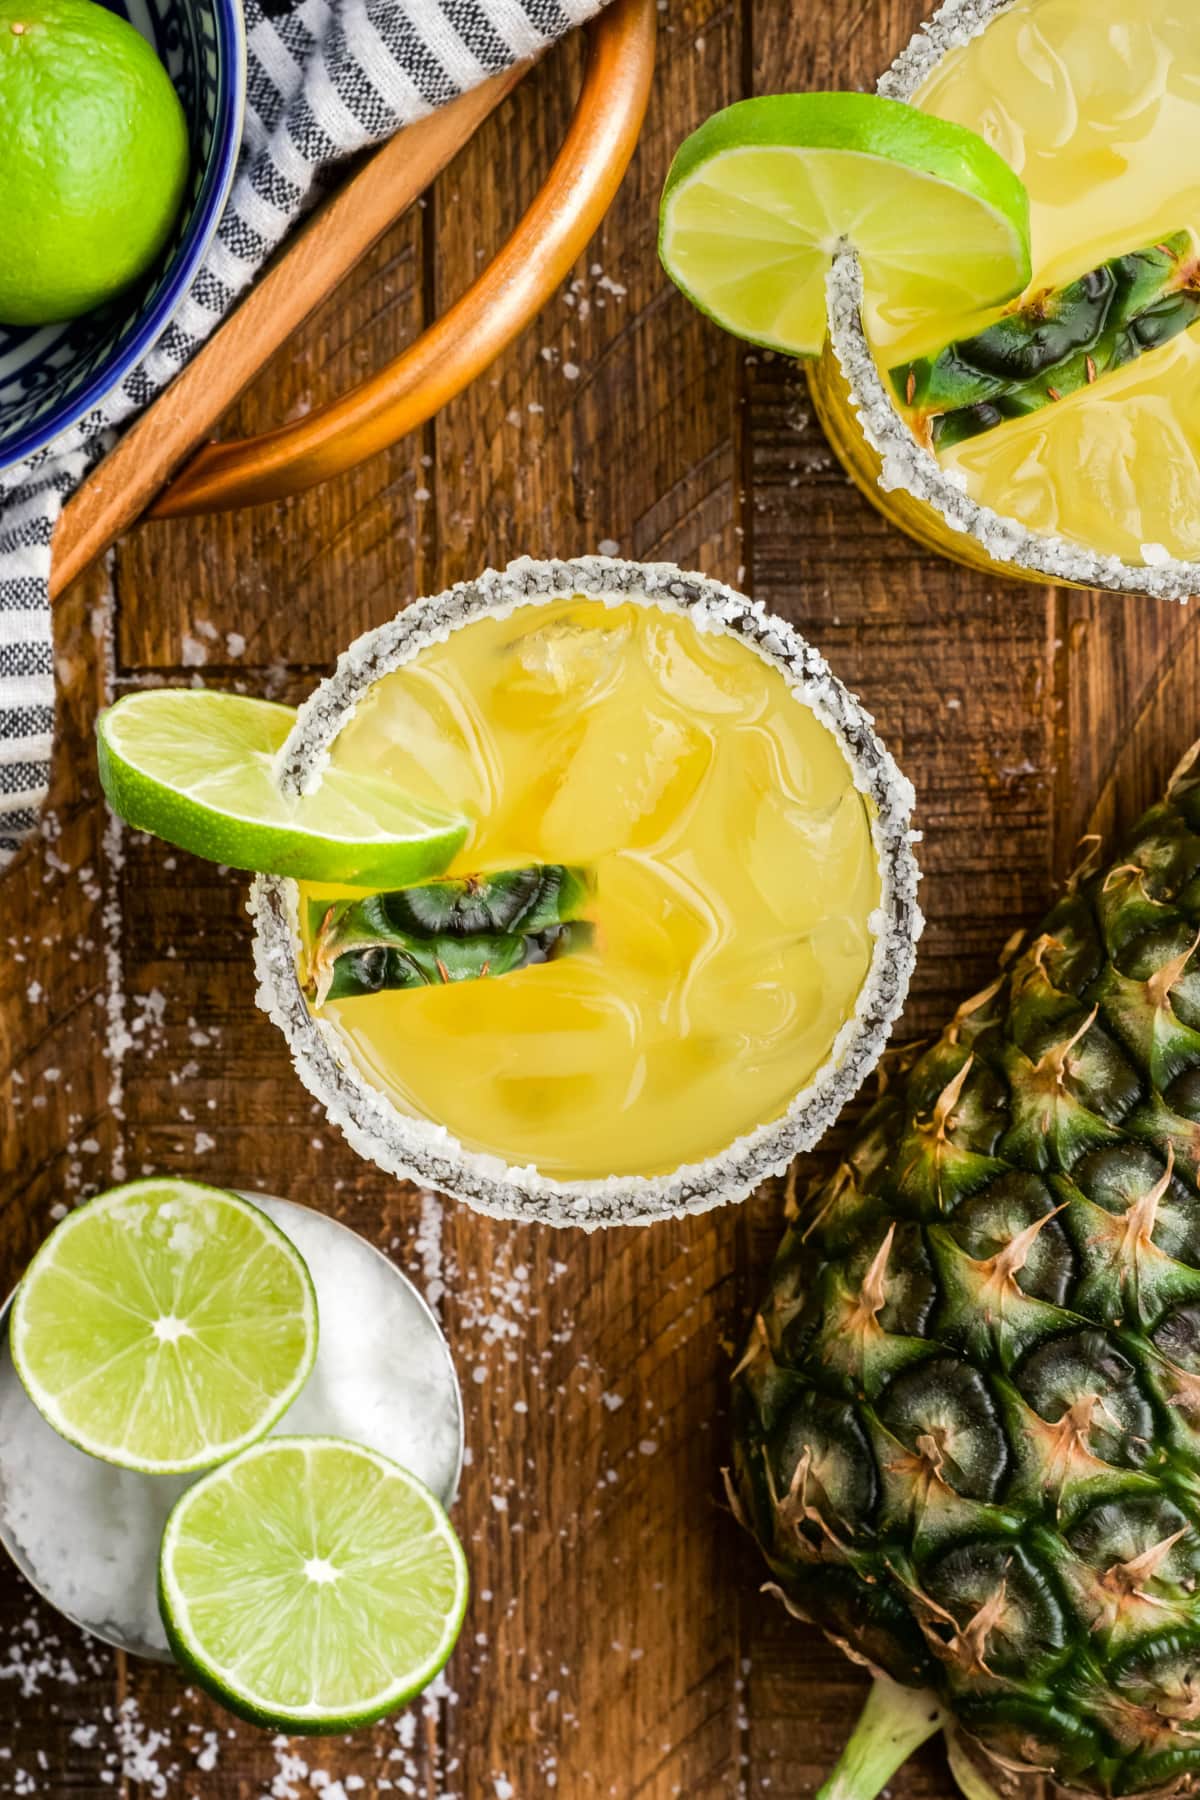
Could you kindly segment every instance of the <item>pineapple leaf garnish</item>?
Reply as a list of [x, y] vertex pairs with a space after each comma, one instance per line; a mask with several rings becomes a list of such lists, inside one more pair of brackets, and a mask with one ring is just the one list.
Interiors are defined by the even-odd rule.
[[565, 865], [536, 865], [482, 875], [470, 875], [345, 901], [309, 901], [310, 950], [305, 987], [314, 1004], [380, 992], [494, 977], [586, 948], [593, 941], [594, 927], [580, 916], [595, 887], [589, 872]]
[[1046, 290], [975, 336], [953, 343], [931, 357], [899, 365], [890, 372], [893, 386], [917, 438], [933, 449], [949, 449], [1007, 421], [1030, 414], [1092, 384], [1186, 331], [1200, 318], [1200, 259], [1193, 233], [1184, 229], [1145, 249], [1119, 256], [1058, 290]]

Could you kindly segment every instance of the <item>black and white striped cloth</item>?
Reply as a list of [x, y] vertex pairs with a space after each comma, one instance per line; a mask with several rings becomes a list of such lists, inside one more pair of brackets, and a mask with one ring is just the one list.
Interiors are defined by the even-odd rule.
[[501, 68], [526, 58], [598, 11], [605, 0], [298, 0], [246, 0], [249, 66], [245, 139], [233, 193], [212, 248], [181, 309], [152, 352], [100, 409], [24, 465], [0, 474], [0, 867], [37, 825], [47, 788], [54, 721], [54, 666], [48, 587], [52, 532], [64, 500], [115, 439], [118, 427], [148, 403], [194, 354], [310, 201], [328, 165], [439, 107]]

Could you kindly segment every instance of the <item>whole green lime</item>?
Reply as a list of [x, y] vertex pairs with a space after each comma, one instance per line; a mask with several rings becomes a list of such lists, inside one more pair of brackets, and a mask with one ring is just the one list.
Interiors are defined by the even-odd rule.
[[178, 97], [156, 53], [129, 23], [90, 0], [0, 0], [0, 324], [40, 325], [75, 317], [112, 297], [147, 269], [165, 244], [178, 213], [187, 176], [189, 153], [187, 123]]

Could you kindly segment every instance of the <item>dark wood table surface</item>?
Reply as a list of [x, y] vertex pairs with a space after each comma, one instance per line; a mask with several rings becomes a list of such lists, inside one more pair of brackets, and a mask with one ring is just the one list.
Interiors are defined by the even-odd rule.
[[[356, 1158], [300, 1089], [276, 1031], [256, 1010], [240, 881], [113, 825], [99, 797], [90, 735], [97, 707], [132, 686], [192, 680], [297, 701], [351, 639], [419, 595], [512, 557], [605, 548], [702, 569], [743, 586], [806, 631], [866, 702], [918, 791], [928, 928], [903, 1033], [924, 1033], [987, 974], [1010, 932], [1036, 918], [1089, 822], [1130, 818], [1198, 729], [1196, 633], [1185, 609], [1004, 583], [932, 558], [884, 525], [829, 456], [795, 366], [741, 349], [688, 307], [659, 273], [654, 248], [657, 196], [673, 147], [708, 112], [748, 92], [869, 84], [919, 21], [924, 0], [669, 0], [652, 111], [636, 160], [602, 233], [542, 318], [496, 368], [418, 437], [294, 504], [139, 529], [63, 599], [56, 620], [61, 706], [52, 798], [40, 838], [2, 878], [0, 1289], [14, 1281], [60, 1210], [120, 1178], [166, 1170], [283, 1194], [342, 1217], [413, 1273], [443, 1317], [464, 1381], [470, 1454], [456, 1519], [473, 1565], [474, 1595], [461, 1642], [439, 1691], [395, 1721], [347, 1740], [289, 1743], [236, 1724], [168, 1670], [124, 1660], [57, 1621], [10, 1570], [0, 1571], [0, 1795], [287, 1800], [416, 1795], [428, 1800], [807, 1796], [835, 1754], [863, 1695], [862, 1674], [757, 1592], [761, 1568], [721, 1503], [728, 1375], [780, 1226], [782, 1194], [769, 1185], [746, 1206], [682, 1223], [594, 1236], [501, 1226], [397, 1183]], [[580, 50], [571, 43], [547, 62], [254, 386], [229, 426], [248, 431], [295, 414], [397, 352], [501, 239], [562, 137]], [[939, 1754], [927, 1753], [894, 1784], [901, 1800], [951, 1792]]]

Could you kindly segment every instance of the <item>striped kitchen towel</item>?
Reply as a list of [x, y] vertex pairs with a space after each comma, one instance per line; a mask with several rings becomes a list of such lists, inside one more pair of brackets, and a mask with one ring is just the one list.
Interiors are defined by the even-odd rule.
[[48, 588], [52, 532], [65, 498], [112, 444], [119, 428], [173, 378], [204, 341], [313, 198], [330, 165], [435, 109], [498, 70], [533, 54], [599, 10], [605, 0], [298, 0], [246, 0], [249, 66], [245, 137], [234, 189], [214, 244], [181, 309], [150, 354], [107, 401], [54, 444], [0, 479], [0, 867], [36, 826], [48, 783], [54, 716], [54, 673]]

